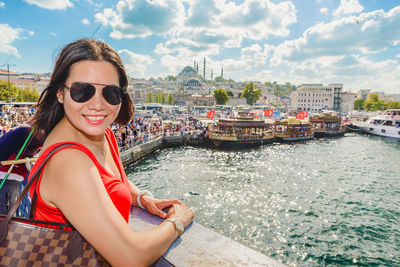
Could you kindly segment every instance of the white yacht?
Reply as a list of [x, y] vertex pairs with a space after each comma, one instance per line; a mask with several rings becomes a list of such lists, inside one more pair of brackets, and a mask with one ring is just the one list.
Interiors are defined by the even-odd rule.
[[372, 117], [365, 122], [354, 122], [353, 125], [359, 128], [363, 132], [375, 135], [400, 139], [400, 109], [387, 109], [383, 115]]

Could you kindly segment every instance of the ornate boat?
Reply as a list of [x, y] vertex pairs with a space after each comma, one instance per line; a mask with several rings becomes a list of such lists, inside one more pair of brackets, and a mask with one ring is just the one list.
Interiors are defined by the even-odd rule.
[[208, 131], [208, 137], [217, 148], [238, 148], [240, 147], [245, 148], [257, 146], [273, 142], [274, 138], [273, 129], [273, 124], [268, 123], [261, 119], [255, 119], [251, 117], [242, 116], [220, 119], [214, 127], [210, 127]]
[[274, 125], [274, 132], [275, 138], [281, 141], [291, 141], [306, 140], [314, 138], [314, 131], [310, 123], [293, 118], [281, 121], [276, 121]]
[[327, 113], [321, 113], [323, 114], [316, 115], [309, 119], [309, 121], [312, 126], [314, 130], [314, 136], [317, 137], [328, 137], [341, 136], [345, 134], [346, 130], [346, 125], [342, 124], [342, 122], [341, 118], [335, 115]]

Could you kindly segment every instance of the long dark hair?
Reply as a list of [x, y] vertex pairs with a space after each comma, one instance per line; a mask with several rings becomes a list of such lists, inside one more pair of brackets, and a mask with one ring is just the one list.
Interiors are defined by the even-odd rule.
[[80, 39], [65, 46], [58, 55], [49, 85], [45, 88], [40, 97], [37, 106], [37, 110], [33, 119], [35, 130], [46, 136], [48, 135], [55, 126], [64, 116], [64, 106], [57, 101], [57, 92], [59, 88], [63, 86], [70, 73], [70, 67], [75, 63], [83, 60], [106, 61], [110, 63], [117, 69], [119, 77], [119, 86], [124, 89], [124, 93], [122, 97], [122, 101], [121, 108], [115, 122], [122, 125], [127, 124], [133, 116], [134, 108], [132, 101], [127, 92], [128, 82], [128, 78], [121, 60], [117, 52], [104, 42], [93, 39]]

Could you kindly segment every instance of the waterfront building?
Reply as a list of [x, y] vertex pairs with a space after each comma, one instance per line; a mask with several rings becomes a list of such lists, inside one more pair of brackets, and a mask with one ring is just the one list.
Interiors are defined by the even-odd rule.
[[297, 111], [306, 110], [312, 112], [320, 112], [323, 110], [332, 110], [337, 112], [341, 111], [342, 94], [343, 84], [330, 84], [327, 86], [320, 84], [302, 84], [297, 90], [291, 93], [291, 110]]
[[400, 94], [389, 94], [381, 93], [383, 94], [378, 94], [380, 98], [387, 102], [391, 101], [395, 102], [400, 101]]
[[358, 91], [357, 98], [360, 98], [364, 100], [367, 100], [370, 94], [375, 93], [377, 94], [379, 98], [380, 98], [386, 102], [393, 101], [395, 102], [400, 101], [400, 94], [389, 94], [382, 92], [373, 91], [370, 89], [362, 89]]
[[356, 93], [352, 93], [348, 91], [342, 93], [341, 104], [341, 112], [345, 113], [349, 113], [354, 110], [354, 101], [357, 97], [357, 95]]
[[29, 88], [36, 89], [40, 95], [42, 91], [43, 91], [48, 84], [50, 80], [49, 76], [44, 75], [40, 75], [28, 73], [26, 74], [22, 74], [15, 72], [9, 72], [6, 70], [1, 70], [0, 68], [0, 80], [6, 81], [11, 83], [15, 86], [21, 89]]
[[371, 89], [360, 89], [357, 95], [357, 98], [362, 98], [360, 99], [366, 100], [368, 95], [371, 93]]

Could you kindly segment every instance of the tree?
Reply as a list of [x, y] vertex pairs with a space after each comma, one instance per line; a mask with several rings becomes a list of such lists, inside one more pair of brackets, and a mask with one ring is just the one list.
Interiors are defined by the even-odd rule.
[[246, 84], [241, 95], [241, 97], [245, 98], [248, 105], [254, 105], [256, 102], [261, 96], [262, 95], [261, 90], [260, 88], [256, 88], [256, 87], [253, 82], [251, 82]]
[[227, 79], [229, 80], [222, 78], [224, 77], [218, 76], [214, 78], [215, 82], [234, 82], [234, 80], [230, 78], [231, 79]]
[[168, 100], [167, 101], [169, 105], [173, 105], [174, 103], [174, 98], [171, 92], [168, 94]]
[[354, 100], [354, 109], [358, 110], [362, 110], [363, 109], [364, 103], [365, 102], [364, 99], [360, 98], [358, 98]]
[[363, 106], [365, 110], [370, 111], [384, 110], [386, 109], [386, 105], [385, 101], [379, 98], [378, 94], [374, 93], [372, 93], [372, 95], [371, 93], [366, 101], [365, 99], [364, 105], [365, 106]]
[[18, 90], [18, 96], [16, 97], [16, 101], [19, 102], [37, 102], [39, 98], [39, 95], [36, 89], [35, 88], [25, 87], [27, 88], [19, 89]]
[[167, 78], [168, 81], [176, 81], [176, 77], [172, 75], [168, 75]]
[[389, 101], [386, 103], [387, 109], [400, 109], [400, 101], [394, 102], [396, 101]]
[[219, 105], [225, 105], [227, 102], [229, 98], [229, 96], [225, 89], [220, 88], [216, 88], [213, 93], [216, 100], [216, 103]]
[[234, 93], [231, 91], [227, 91], [228, 96], [230, 97], [234, 97]]
[[146, 97], [145, 99], [145, 103], [153, 103], [154, 101], [154, 97], [152, 93], [153, 92], [149, 92]]
[[164, 93], [160, 92], [158, 92], [155, 97], [155, 101], [156, 103], [165, 104], [166, 102], [166, 98]]
[[10, 99], [11, 98], [16, 99], [18, 95], [18, 87], [14, 86], [13, 83], [10, 83], [10, 88], [8, 87], [8, 83], [9, 82], [0, 80], [0, 101], [4, 101], [8, 102]]
[[295, 91], [297, 87], [296, 86], [291, 84], [288, 82], [287, 82], [283, 85], [279, 85], [275, 80], [273, 83], [269, 82], [265, 82], [265, 85], [270, 87], [274, 89], [274, 95], [279, 96], [285, 96], [290, 95], [291, 92]]

